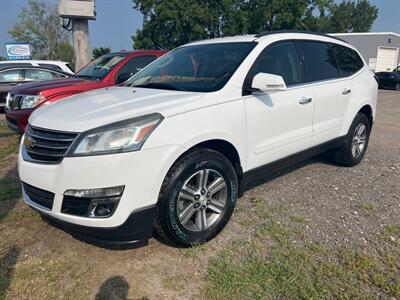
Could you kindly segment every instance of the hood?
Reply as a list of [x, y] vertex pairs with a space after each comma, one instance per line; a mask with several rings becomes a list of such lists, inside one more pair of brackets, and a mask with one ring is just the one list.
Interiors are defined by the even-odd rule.
[[32, 114], [28, 122], [34, 126], [56, 130], [74, 132], [81, 132], [104, 125], [152, 113], [160, 113], [165, 117], [191, 110], [199, 108], [204, 104], [202, 100], [204, 93], [176, 91], [163, 90], [143, 88], [121, 87], [117, 87], [105, 88], [91, 91], [72, 96], [39, 109]]
[[93, 82], [80, 78], [76, 77], [67, 78], [52, 80], [39, 81], [27, 83], [16, 86], [11, 89], [11, 93], [16, 94], [30, 95], [34, 95], [38, 94], [44, 90], [56, 88], [72, 86], [84, 83], [88, 83]]

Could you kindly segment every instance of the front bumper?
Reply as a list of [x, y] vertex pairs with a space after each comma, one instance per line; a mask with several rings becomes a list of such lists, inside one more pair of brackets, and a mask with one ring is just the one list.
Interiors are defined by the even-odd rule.
[[[56, 227], [82, 240], [99, 245], [110, 246], [139, 245], [147, 244], [147, 240], [152, 237], [153, 231], [153, 221], [155, 214], [155, 206], [141, 209], [131, 214], [123, 224], [117, 227], [109, 228], [99, 228], [83, 226], [65, 222], [47, 215], [42, 214], [45, 220]], [[30, 206], [34, 209], [38, 211], [34, 206]]]
[[[153, 217], [151, 213], [145, 213], [149, 217], [148, 222], [141, 222], [147, 226], [137, 224], [137, 213], [145, 208], [154, 207], [157, 201], [161, 185], [170, 167], [178, 156], [185, 150], [181, 147], [176, 145], [167, 146], [141, 150], [136, 152], [96, 156], [80, 157], [65, 157], [60, 164], [41, 164], [29, 162], [24, 160], [20, 151], [18, 162], [18, 168], [20, 180], [27, 184], [54, 194], [53, 206], [50, 210], [44, 208], [32, 201], [24, 191], [23, 195], [26, 203], [45, 216], [66, 228], [95, 238], [100, 240], [104, 239], [109, 240], [108, 236], [116, 236], [110, 240], [114, 242], [122, 238], [123, 242], [135, 240], [134, 236], [138, 233], [140, 238], [148, 236], [152, 229]], [[67, 214], [61, 212], [65, 191], [71, 189], [92, 189], [124, 185], [125, 189], [114, 214], [107, 218], [91, 218]], [[119, 228], [128, 228], [134, 235], [127, 238], [130, 234], [121, 233]], [[148, 226], [147, 230], [142, 228]]]
[[28, 123], [28, 120], [30, 116], [35, 109], [14, 110], [10, 110], [7, 106], [4, 110], [4, 111], [6, 118], [7, 123], [9, 128], [15, 132], [21, 134], [23, 134]]

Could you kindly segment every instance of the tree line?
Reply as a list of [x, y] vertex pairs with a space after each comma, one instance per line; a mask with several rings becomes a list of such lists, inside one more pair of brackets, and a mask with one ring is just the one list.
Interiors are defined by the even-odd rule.
[[[132, 36], [134, 49], [172, 49], [183, 44], [196, 40], [242, 34], [257, 33], [273, 30], [294, 29], [327, 33], [338, 32], [366, 32], [371, 30], [372, 26], [378, 15], [378, 9], [367, 0], [344, 0], [338, 3], [333, 0], [164, 0], [133, 0], [133, 8], [140, 11], [143, 15], [143, 26]], [[21, 10], [16, 23], [9, 31], [10, 36], [17, 42], [29, 42], [32, 46], [33, 59], [62, 60], [73, 63], [74, 57], [71, 33], [61, 27], [61, 21], [58, 14], [57, 7], [40, 0], [28, 0], [28, 7]], [[111, 51], [110, 47], [101, 47], [93, 49], [94, 58]]]
[[274, 30], [288, 30], [293, 29], [326, 33], [341, 32], [367, 32], [371, 30], [372, 26], [378, 15], [378, 9], [367, 0], [361, 0], [353, 1], [347, 0], [337, 3], [333, 0], [170, 0], [166, 1], [152, 0], [133, 0], [134, 8], [140, 11], [144, 17], [142, 29], [137, 30], [132, 38], [134, 49], [172, 49], [180, 45], [196, 40], [242, 34], [251, 34]]

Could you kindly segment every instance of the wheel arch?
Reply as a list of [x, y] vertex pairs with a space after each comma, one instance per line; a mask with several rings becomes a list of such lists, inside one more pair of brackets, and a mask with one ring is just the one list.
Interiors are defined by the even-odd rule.
[[[244, 190], [242, 187], [243, 177], [243, 166], [242, 168], [243, 159], [240, 154], [237, 148], [234, 144], [224, 139], [207, 139], [209, 140], [199, 141], [191, 146], [186, 148], [186, 150], [177, 157], [174, 163], [190, 152], [200, 148], [205, 148], [214, 150], [220, 153], [226, 157], [231, 163], [235, 170], [238, 179], [239, 187], [239, 191], [238, 195], [240, 198], [243, 194]], [[171, 169], [173, 165], [172, 163]]]
[[358, 113], [362, 113], [366, 115], [367, 116], [371, 126], [373, 125], [374, 117], [372, 107], [368, 104], [364, 105], [358, 112]]

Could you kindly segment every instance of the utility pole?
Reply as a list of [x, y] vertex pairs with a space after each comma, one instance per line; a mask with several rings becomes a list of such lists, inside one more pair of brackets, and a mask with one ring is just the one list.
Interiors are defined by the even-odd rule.
[[88, 19], [73, 19], [72, 21], [73, 43], [75, 55], [75, 69], [78, 70], [87, 64], [90, 60], [90, 53], [89, 36]]
[[59, 0], [59, 4], [58, 8], [60, 17], [63, 19], [63, 28], [73, 32], [73, 42], [75, 57], [75, 69], [78, 70], [87, 64], [90, 60], [89, 28], [88, 21], [96, 19], [95, 0]]

